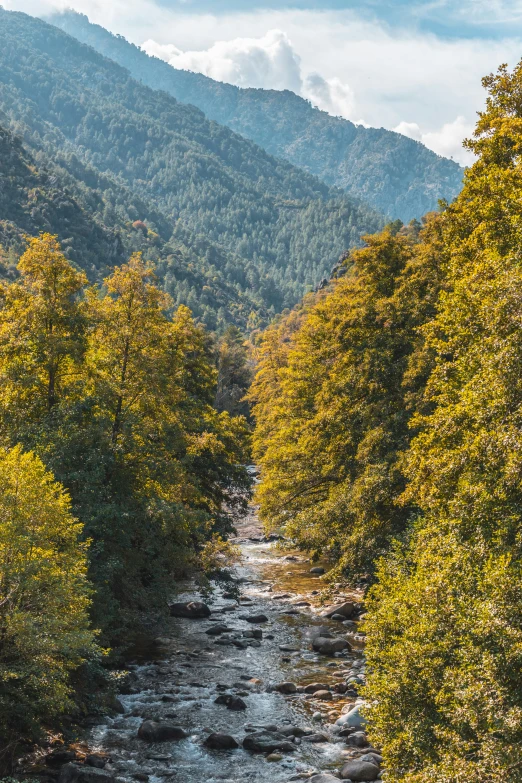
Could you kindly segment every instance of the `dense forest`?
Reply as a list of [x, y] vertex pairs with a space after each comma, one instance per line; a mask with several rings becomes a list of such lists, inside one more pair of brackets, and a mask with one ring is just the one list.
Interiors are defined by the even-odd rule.
[[[273, 711], [285, 697], [316, 697], [293, 682], [272, 683], [252, 676], [252, 663], [274, 650], [285, 671], [321, 661], [313, 638], [302, 658], [286, 637], [309, 602], [300, 600], [287, 611], [264, 577], [274, 569], [274, 548], [253, 591], [275, 609], [273, 615], [235, 615], [250, 626], [240, 637], [222, 637], [225, 658], [219, 658], [210, 637], [234, 630], [224, 623], [198, 631], [167, 660], [119, 671], [131, 645], [163, 629], [170, 598], [183, 582], [200, 598], [212, 593], [212, 581], [228, 585], [226, 612], [254, 604], [228, 570], [238, 550], [229, 541], [253, 494], [252, 458], [261, 470], [254, 497], [267, 534], [281, 540], [282, 572], [295, 563], [302, 586], [308, 559], [329, 596], [345, 590], [362, 601], [342, 604], [351, 617], [324, 611], [318, 602], [302, 622], [340, 623], [362, 630], [367, 668], [346, 669], [363, 653], [344, 638], [323, 670], [343, 674], [324, 698], [358, 711], [358, 724], [337, 728], [336, 742], [370, 758], [364, 779], [396, 783], [518, 783], [522, 766], [521, 320], [522, 64], [484, 78], [488, 99], [467, 147], [477, 156], [456, 199], [407, 222], [386, 222], [378, 212], [208, 119], [196, 108], [132, 79], [142, 62], [184, 85], [218, 90], [214, 83], [148, 59], [139, 50], [70, 14], [60, 18], [116, 48], [133, 74], [50, 24], [0, 9], [0, 772], [13, 770], [13, 760], [29, 750], [41, 761], [43, 744], [63, 754], [64, 724], [114, 711], [115, 682], [146, 668], [145, 699], [121, 705], [146, 764], [159, 761], [162, 779], [174, 778], [179, 756], [155, 753], [139, 731], [177, 705], [187, 704], [209, 727], [210, 705], [231, 710], [231, 688]], [[71, 771], [42, 762], [36, 773], [46, 783], [147, 782], [159, 767], [140, 773], [130, 753], [108, 772], [75, 753]], [[294, 754], [304, 736], [315, 748], [335, 734], [323, 722], [321, 732], [285, 725], [275, 747]], [[195, 700], [177, 685], [192, 678], [197, 658], [216, 683]], [[180, 727], [167, 724], [197, 749], [197, 765], [212, 754]], [[230, 649], [253, 652], [246, 665], [232, 664]], [[263, 750], [260, 762], [280, 762], [278, 782], [289, 767]], [[230, 90], [246, 112], [251, 91]], [[116, 721], [110, 724], [117, 750], [125, 743]], [[190, 648], [199, 633], [203, 640], [206, 658]], [[167, 693], [158, 678], [163, 673], [174, 687]], [[336, 781], [328, 771], [313, 783]], [[285, 557], [287, 544], [302, 551]]]
[[327, 290], [305, 301], [299, 310], [279, 319], [266, 333], [260, 349], [259, 369], [251, 391], [256, 421], [254, 451], [264, 477], [257, 493], [267, 528], [283, 531], [314, 556], [325, 555], [332, 561], [331, 578], [374, 582], [366, 599], [368, 682], [366, 690], [370, 737], [383, 750], [387, 780], [395, 783], [514, 782], [519, 779], [521, 766], [522, 580], [520, 458], [520, 233], [522, 64], [511, 73], [504, 67], [483, 81], [490, 94], [469, 147], [479, 158], [466, 175], [463, 193], [441, 213], [427, 216], [423, 226], [392, 224], [381, 233], [366, 237], [366, 247], [350, 254], [342, 274]]
[[[89, 286], [85, 275], [70, 265], [52, 234], [31, 239], [18, 264], [16, 280], [4, 282], [0, 290], [0, 485], [0, 625], [2, 637], [0, 668], [3, 685], [0, 697], [0, 731], [2, 755], [21, 737], [38, 737], [39, 728], [70, 705], [70, 671], [84, 665], [83, 678], [93, 677], [103, 646], [112, 645], [115, 652], [162, 612], [169, 585], [186, 570], [211, 564], [246, 497], [250, 480], [243, 465], [247, 455], [247, 426], [245, 418], [214, 407], [218, 377], [210, 339], [184, 306], [177, 307], [155, 283], [152, 270], [137, 253], [105, 279], [102, 286]], [[229, 335], [220, 349], [221, 358], [234, 353], [234, 335]], [[233, 374], [220, 368], [221, 386]]]
[[164, 90], [181, 102], [195, 105], [212, 119], [253, 141], [271, 154], [284, 159], [319, 177], [329, 185], [336, 185], [356, 197], [362, 199], [387, 216], [407, 222], [437, 208], [439, 199], [452, 200], [461, 190], [463, 171], [458, 164], [435, 154], [420, 143], [388, 130], [358, 126], [340, 117], [333, 117], [288, 90], [284, 91], [240, 88], [213, 80], [200, 74], [178, 70], [129, 43], [122, 37], [113, 35], [98, 25], [90, 24], [87, 16], [72, 11], [52, 15], [51, 21], [75, 37], [128, 69], [132, 76], [150, 87]]
[[[376, 229], [383, 223], [377, 212], [287, 163], [275, 159], [249, 141], [206, 119], [196, 107], [182, 105], [165, 93], [149, 89], [133, 80], [127, 71], [51, 25], [23, 14], [0, 10], [0, 122], [21, 138], [39, 164], [57, 168], [65, 184], [73, 188], [73, 194], [108, 231], [119, 227], [127, 251], [137, 250], [156, 263], [167, 289], [177, 302], [187, 304], [209, 329], [222, 329], [228, 320], [249, 329], [266, 322], [268, 316], [296, 303], [303, 293], [318, 284], [346, 248], [356, 245], [363, 231]], [[59, 233], [60, 239], [71, 239], [67, 225]]]

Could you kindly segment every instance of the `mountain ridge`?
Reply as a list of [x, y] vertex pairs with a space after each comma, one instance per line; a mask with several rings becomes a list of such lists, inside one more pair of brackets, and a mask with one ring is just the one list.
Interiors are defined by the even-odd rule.
[[437, 208], [439, 199], [451, 200], [460, 192], [464, 170], [455, 162], [437, 155], [419, 142], [383, 128], [367, 128], [338, 117], [334, 117], [312, 106], [310, 102], [291, 92], [238, 87], [214, 80], [201, 74], [179, 70], [157, 58], [151, 57], [137, 46], [89, 21], [87, 16], [70, 10], [50, 16], [52, 23], [127, 68], [133, 76], [149, 86], [166, 91], [179, 101], [197, 106], [210, 118], [252, 140], [276, 157], [285, 159], [319, 177], [327, 184], [338, 186], [351, 195], [359, 197], [384, 214], [407, 222]]
[[[0, 121], [20, 136], [33, 154], [48, 156], [68, 176], [81, 181], [86, 192], [92, 186], [104, 204], [100, 220], [110, 225], [114, 220], [130, 234], [133, 222], [145, 221], [149, 240], [144, 250], [161, 266], [165, 266], [162, 245], [190, 248], [193, 259], [185, 266], [197, 271], [205, 265], [210, 289], [214, 275], [243, 298], [242, 325], [250, 318], [249, 308], [269, 316], [294, 303], [321, 279], [346, 249], [360, 242], [360, 235], [382, 226], [382, 217], [369, 207], [282, 160], [276, 159], [252, 142], [206, 118], [202, 111], [135, 81], [127, 70], [54, 26], [23, 13], [0, 10]], [[207, 296], [193, 284], [191, 296], [196, 304]], [[216, 304], [207, 326], [213, 328], [220, 305]]]

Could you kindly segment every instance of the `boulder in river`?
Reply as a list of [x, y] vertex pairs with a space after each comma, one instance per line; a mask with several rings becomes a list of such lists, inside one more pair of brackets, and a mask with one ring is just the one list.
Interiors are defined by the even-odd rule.
[[310, 569], [310, 574], [315, 575], [322, 575], [325, 573], [325, 569], [322, 567], [317, 566]]
[[205, 603], [198, 601], [192, 601], [188, 602], [177, 602], [169, 605], [170, 615], [174, 617], [193, 619], [199, 619], [208, 618], [211, 614], [211, 610]]
[[328, 735], [318, 732], [316, 733], [308, 734], [301, 739], [311, 743], [324, 743], [329, 741]]
[[322, 689], [324, 690], [319, 690], [314, 692], [313, 695], [314, 698], [319, 700], [330, 701], [332, 700], [332, 692], [326, 689]]
[[344, 620], [352, 618], [354, 614], [356, 614], [359, 608], [359, 605], [352, 602], [345, 602], [345, 603], [331, 607], [322, 613], [322, 617], [331, 618], [337, 615], [342, 616]]
[[161, 742], [184, 739], [189, 735], [180, 727], [168, 722], [158, 722], [150, 720], [145, 720], [139, 728], [138, 733], [139, 738], [147, 742]]
[[348, 735], [345, 741], [347, 746], [361, 748], [365, 748], [369, 746], [369, 742], [366, 733], [363, 731], [355, 731]]
[[343, 780], [352, 780], [354, 783], [376, 781], [379, 775], [379, 767], [375, 764], [360, 760], [351, 760], [344, 765], [341, 771], [341, 776]]
[[55, 750], [49, 754], [45, 757], [45, 762], [47, 766], [54, 767], [60, 767], [69, 762], [73, 762], [76, 758], [76, 752], [72, 750], [68, 750], [60, 748]]
[[268, 621], [268, 617], [261, 613], [260, 614], [244, 615], [240, 615], [239, 618], [253, 624], [264, 623]]
[[59, 783], [110, 783], [115, 780], [114, 776], [106, 770], [80, 764], [76, 763], [67, 763], [61, 769], [60, 774], [58, 779]]
[[229, 709], [233, 711], [238, 711], [245, 710], [247, 706], [243, 699], [237, 696], [234, 696], [230, 694], [220, 694], [213, 703], [226, 706]]
[[334, 776], [329, 773], [320, 773], [315, 775], [308, 779], [308, 783], [339, 783], [339, 778]]
[[297, 687], [295, 683], [291, 682], [283, 682], [276, 685], [275, 688], [276, 691], [282, 694], [287, 695], [295, 694], [297, 691]]
[[312, 683], [304, 687], [305, 693], [309, 694], [313, 694], [319, 691], [328, 690], [329, 686], [325, 684], [319, 683]]
[[362, 705], [358, 705], [343, 715], [336, 721], [336, 725], [344, 727], [351, 727], [362, 730], [366, 725], [366, 721], [364, 717], [361, 713], [361, 709]]
[[282, 751], [291, 752], [295, 750], [296, 746], [285, 736], [276, 731], [272, 731], [262, 730], [264, 731], [255, 732], [247, 735], [243, 741], [243, 747], [248, 750], [254, 753], [271, 753], [275, 751]]
[[219, 623], [206, 629], [205, 634], [213, 636], [217, 636], [223, 633], [225, 633], [230, 630], [227, 625], [223, 623]]
[[215, 750], [230, 750], [239, 748], [238, 742], [230, 735], [218, 732], [209, 735], [205, 740], [204, 745], [209, 748]]
[[94, 767], [99, 769], [103, 769], [105, 767], [107, 762], [107, 758], [97, 753], [88, 754], [85, 758], [84, 763], [88, 766]]
[[325, 655], [332, 655], [338, 652], [351, 649], [349, 643], [344, 639], [340, 637], [334, 638], [317, 637], [313, 640], [312, 645], [315, 651]]
[[306, 735], [314, 733], [312, 729], [306, 729], [296, 726], [291, 725], [289, 726], [277, 727], [276, 730], [287, 737], [291, 737], [291, 736], [300, 738]]
[[333, 636], [329, 627], [327, 626], [311, 626], [305, 630], [305, 635], [308, 639], [312, 640], [318, 637], [328, 638], [332, 638]]

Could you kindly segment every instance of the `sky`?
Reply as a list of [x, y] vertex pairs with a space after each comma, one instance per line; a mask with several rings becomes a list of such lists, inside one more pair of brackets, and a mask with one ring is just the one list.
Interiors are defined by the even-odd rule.
[[421, 141], [436, 152], [466, 164], [472, 162], [471, 153], [462, 148], [462, 140], [473, 132], [477, 112], [484, 106], [485, 96], [480, 79], [503, 63], [513, 66], [522, 56], [522, 0], [295, 0], [291, 2], [268, 0], [59, 0], [0, 0], [5, 8], [42, 16], [71, 7], [88, 15], [90, 20], [118, 33], [176, 67], [201, 72], [213, 78], [241, 86], [293, 90], [327, 112], [367, 126], [390, 128]]

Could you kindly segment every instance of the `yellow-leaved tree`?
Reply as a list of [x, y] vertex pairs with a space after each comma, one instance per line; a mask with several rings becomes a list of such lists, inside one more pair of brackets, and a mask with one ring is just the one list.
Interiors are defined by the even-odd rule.
[[0, 761], [4, 765], [20, 740], [38, 738], [40, 730], [71, 706], [69, 677], [72, 671], [97, 654], [93, 632], [89, 629], [88, 611], [91, 592], [87, 580], [87, 544], [80, 541], [82, 526], [72, 515], [70, 499], [36, 456], [16, 447], [0, 453], [0, 743], [3, 756]]

